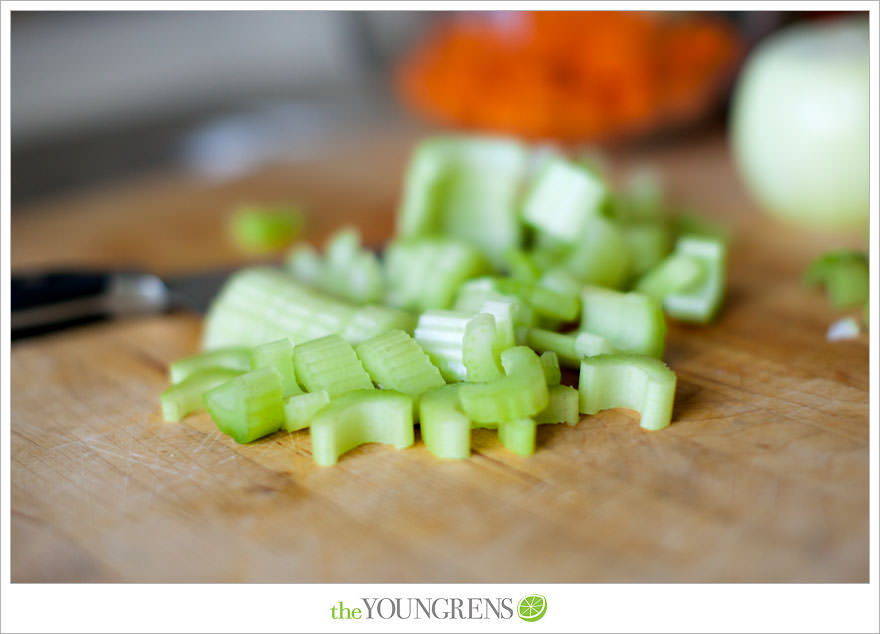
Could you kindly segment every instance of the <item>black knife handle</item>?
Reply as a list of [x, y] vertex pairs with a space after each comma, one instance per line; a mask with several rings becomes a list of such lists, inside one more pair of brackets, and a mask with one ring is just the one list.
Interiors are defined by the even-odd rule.
[[160, 279], [152, 275], [137, 273], [126, 273], [55, 271], [12, 276], [11, 284], [11, 330], [13, 339], [49, 332], [97, 319], [137, 314], [150, 314], [159, 312], [168, 307], [168, 291]]

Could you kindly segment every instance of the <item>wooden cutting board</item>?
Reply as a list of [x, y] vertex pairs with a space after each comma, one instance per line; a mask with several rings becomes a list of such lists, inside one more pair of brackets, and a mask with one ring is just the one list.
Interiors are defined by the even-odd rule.
[[[166, 364], [196, 350], [201, 320], [187, 313], [101, 325], [13, 344], [11, 362], [12, 581], [814, 581], [868, 581], [868, 340], [826, 343], [825, 329], [836, 317], [820, 293], [802, 288], [799, 275], [812, 256], [841, 239], [797, 232], [766, 219], [754, 209], [737, 181], [720, 134], [674, 147], [613, 155], [617, 166], [652, 163], [665, 175], [675, 198], [735, 227], [728, 300], [720, 320], [710, 327], [670, 326], [666, 359], [679, 376], [673, 426], [657, 433], [641, 431], [634, 413], [619, 409], [584, 418], [577, 427], [542, 425], [536, 455], [521, 458], [504, 451], [491, 431], [475, 431], [471, 459], [453, 462], [435, 460], [420, 442], [405, 451], [372, 444], [349, 453], [332, 469], [312, 464], [308, 431], [277, 434], [244, 447], [223, 436], [203, 413], [176, 425], [161, 422], [157, 397], [166, 384]], [[319, 243], [342, 222], [358, 225], [371, 245], [389, 237], [402, 171], [413, 135], [378, 132], [332, 146], [309, 161], [270, 167], [230, 183], [208, 183], [170, 173], [13, 212], [12, 269], [58, 264], [128, 265], [168, 273], [241, 263], [222, 235], [224, 216], [237, 201], [299, 200], [310, 211], [310, 239]]]

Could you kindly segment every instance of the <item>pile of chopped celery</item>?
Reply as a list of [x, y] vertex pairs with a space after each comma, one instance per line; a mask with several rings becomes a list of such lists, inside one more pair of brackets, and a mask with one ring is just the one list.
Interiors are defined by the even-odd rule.
[[[282, 269], [244, 269], [231, 278], [211, 306], [205, 322], [202, 353], [171, 364], [172, 384], [160, 397], [168, 422], [205, 408], [220, 429], [242, 444], [278, 431], [310, 430], [314, 461], [333, 465], [340, 455], [363, 443], [378, 442], [401, 448], [413, 445], [415, 423], [428, 451], [441, 458], [467, 458], [474, 428], [495, 430], [502, 445], [520, 456], [534, 453], [537, 424], [578, 423], [583, 415], [621, 406], [640, 412], [642, 428], [656, 430], [670, 425], [677, 377], [662, 361], [668, 317], [701, 325], [715, 319], [724, 298], [726, 277], [726, 238], [704, 224], [670, 216], [656, 180], [641, 173], [616, 192], [596, 167], [543, 148], [533, 149], [507, 138], [445, 137], [424, 140], [415, 151], [406, 177], [395, 235], [381, 255], [363, 247], [357, 230], [345, 228], [333, 235], [322, 252], [305, 243], [293, 247]], [[577, 387], [564, 384], [562, 366], [579, 372]]]

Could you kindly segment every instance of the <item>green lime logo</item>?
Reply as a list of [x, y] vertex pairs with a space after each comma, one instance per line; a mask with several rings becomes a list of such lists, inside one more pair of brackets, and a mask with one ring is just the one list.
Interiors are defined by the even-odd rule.
[[521, 599], [518, 605], [518, 615], [523, 621], [530, 622], [538, 621], [545, 615], [547, 608], [547, 602], [545, 597], [541, 595], [530, 595]]

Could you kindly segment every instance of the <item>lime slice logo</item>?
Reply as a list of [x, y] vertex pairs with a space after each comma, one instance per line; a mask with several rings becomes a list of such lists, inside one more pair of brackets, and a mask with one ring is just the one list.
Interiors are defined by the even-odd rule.
[[538, 621], [545, 615], [547, 608], [547, 602], [545, 597], [541, 595], [530, 595], [521, 599], [518, 605], [518, 615], [523, 621], [530, 622]]

